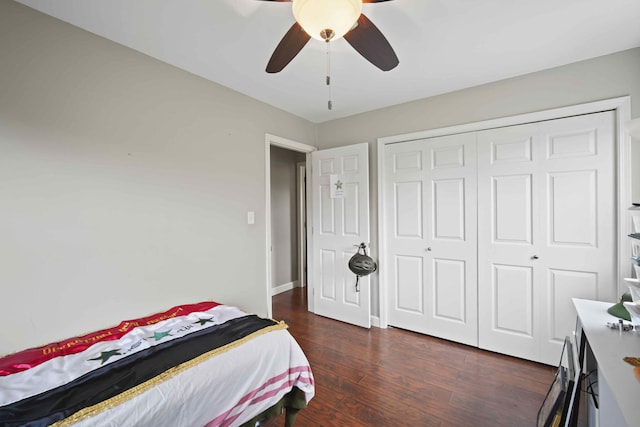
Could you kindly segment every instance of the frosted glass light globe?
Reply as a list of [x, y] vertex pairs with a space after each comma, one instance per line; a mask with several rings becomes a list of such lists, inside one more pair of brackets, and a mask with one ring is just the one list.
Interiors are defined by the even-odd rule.
[[292, 5], [293, 13], [296, 20], [309, 35], [316, 39], [324, 41], [325, 40], [321, 33], [328, 29], [333, 31], [332, 41], [338, 39], [344, 36], [353, 26], [357, 21], [362, 11], [362, 0], [293, 0]]

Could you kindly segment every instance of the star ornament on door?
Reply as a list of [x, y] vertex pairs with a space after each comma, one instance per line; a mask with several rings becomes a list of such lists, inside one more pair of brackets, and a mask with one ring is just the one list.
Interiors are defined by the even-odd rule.
[[330, 193], [331, 198], [344, 198], [344, 182], [341, 180], [339, 175], [335, 175], [331, 174], [330, 177], [330, 189], [331, 195]]

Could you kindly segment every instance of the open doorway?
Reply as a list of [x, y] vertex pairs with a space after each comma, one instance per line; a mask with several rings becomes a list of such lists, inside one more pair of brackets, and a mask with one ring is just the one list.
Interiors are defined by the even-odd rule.
[[267, 266], [267, 300], [268, 314], [272, 316], [272, 296], [299, 286], [306, 286], [306, 219], [307, 213], [304, 183], [306, 171], [307, 155], [316, 149], [315, 147], [267, 134], [265, 141], [266, 196]]
[[305, 266], [301, 236], [304, 232], [304, 224], [301, 220], [301, 207], [304, 212], [304, 188], [300, 189], [299, 176], [300, 171], [297, 165], [305, 163], [305, 154], [273, 145], [270, 147], [271, 191], [271, 284], [271, 296], [275, 295], [304, 285], [304, 274]]

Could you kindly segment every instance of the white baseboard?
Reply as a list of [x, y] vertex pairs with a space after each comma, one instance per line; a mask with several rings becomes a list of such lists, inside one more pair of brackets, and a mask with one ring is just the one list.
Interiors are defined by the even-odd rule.
[[272, 296], [278, 295], [279, 294], [290, 290], [299, 285], [297, 280], [295, 281], [276, 286], [272, 288], [272, 293], [271, 291]]
[[374, 327], [380, 327], [380, 318], [377, 316], [371, 316], [370, 319], [371, 325]]

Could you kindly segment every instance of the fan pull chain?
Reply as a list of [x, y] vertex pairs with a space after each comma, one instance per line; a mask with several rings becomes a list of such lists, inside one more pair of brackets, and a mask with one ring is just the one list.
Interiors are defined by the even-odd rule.
[[326, 40], [327, 50], [327, 67], [326, 84], [328, 88], [328, 110], [332, 110], [331, 81], [331, 71], [330, 50], [330, 45], [329, 40]]

